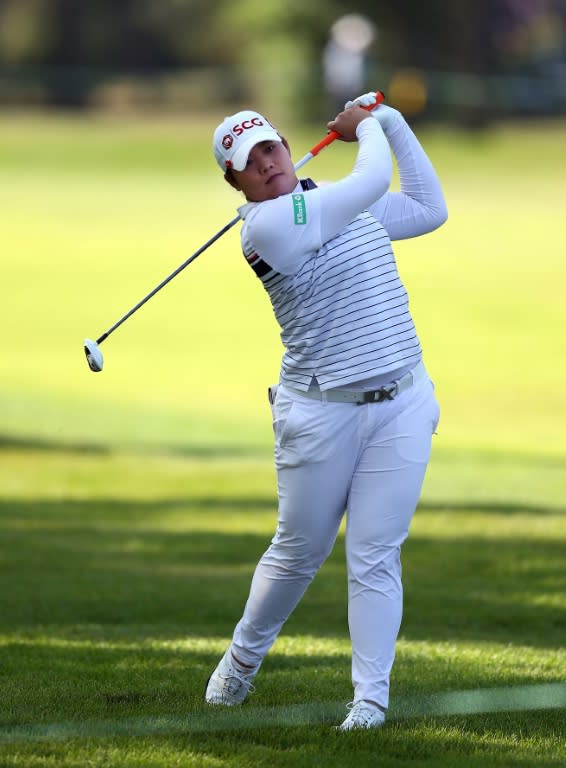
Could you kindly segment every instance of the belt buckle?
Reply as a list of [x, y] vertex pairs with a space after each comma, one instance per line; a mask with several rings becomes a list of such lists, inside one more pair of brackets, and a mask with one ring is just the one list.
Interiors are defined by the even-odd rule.
[[397, 387], [394, 385], [389, 388], [383, 386], [376, 390], [365, 392], [364, 391], [362, 400], [357, 404], [379, 403], [388, 400], [393, 400], [395, 396]]

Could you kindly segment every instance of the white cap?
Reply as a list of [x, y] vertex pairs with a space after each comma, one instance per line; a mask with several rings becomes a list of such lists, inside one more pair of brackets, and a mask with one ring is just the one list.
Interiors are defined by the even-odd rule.
[[244, 110], [226, 118], [215, 130], [213, 140], [213, 148], [216, 160], [222, 170], [232, 168], [238, 171], [244, 170], [251, 150], [257, 143], [264, 141], [283, 141], [276, 130], [266, 118], [254, 111]]

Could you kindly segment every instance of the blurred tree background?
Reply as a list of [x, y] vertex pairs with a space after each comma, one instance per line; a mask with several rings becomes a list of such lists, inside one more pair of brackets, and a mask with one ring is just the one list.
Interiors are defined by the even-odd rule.
[[282, 110], [305, 119], [323, 118], [343, 97], [376, 85], [386, 90], [389, 102], [418, 118], [450, 120], [476, 128], [502, 117], [564, 114], [566, 105], [566, 0], [459, 0], [458, 4], [435, 0], [398, 0], [394, 3], [377, 0], [273, 0], [263, 3], [252, 0], [89, 0], [0, 0], [0, 106], [130, 110], [195, 110], [220, 100], [229, 111], [245, 102], [270, 112]]

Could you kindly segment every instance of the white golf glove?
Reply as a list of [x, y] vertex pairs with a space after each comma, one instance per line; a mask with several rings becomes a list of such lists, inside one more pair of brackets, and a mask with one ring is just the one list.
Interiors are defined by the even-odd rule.
[[[402, 116], [400, 112], [382, 103], [371, 111], [372, 116], [377, 119], [385, 133], [388, 133]], [[375, 92], [370, 92], [360, 96], [353, 100], [346, 102], [344, 108], [347, 109], [356, 105], [366, 107], [375, 103]]]
[[376, 99], [374, 92], [369, 92], [358, 97], [353, 100], [345, 102], [344, 109], [347, 109], [357, 105], [358, 106], [367, 107], [374, 103]]

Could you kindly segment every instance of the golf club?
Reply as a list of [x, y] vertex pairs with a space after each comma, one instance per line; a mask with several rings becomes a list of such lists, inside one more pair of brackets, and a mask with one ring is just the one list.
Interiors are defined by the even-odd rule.
[[[229, 222], [194, 253], [189, 257], [173, 272], [167, 277], [104, 333], [95, 340], [85, 338], [84, 343], [84, 351], [90, 370], [94, 372], [102, 372], [104, 361], [99, 345], [111, 334], [175, 277], [223, 235], [227, 232], [242, 218], [238, 215]], [[294, 166], [295, 171], [302, 167], [313, 158], [318, 155], [320, 151], [329, 145], [341, 135], [335, 131], [331, 131], [318, 143], [307, 152]], [[375, 103], [362, 108], [370, 111], [384, 100], [384, 94], [378, 90], [375, 94]]]

